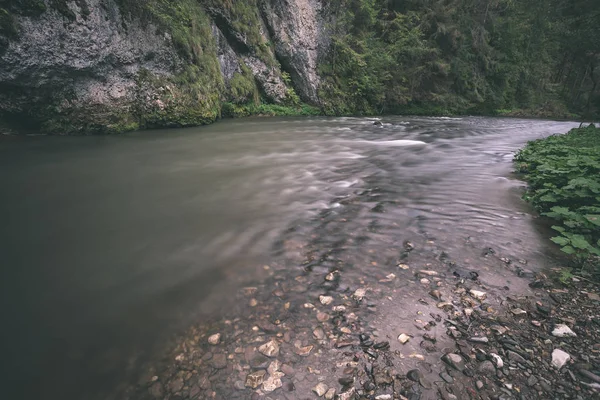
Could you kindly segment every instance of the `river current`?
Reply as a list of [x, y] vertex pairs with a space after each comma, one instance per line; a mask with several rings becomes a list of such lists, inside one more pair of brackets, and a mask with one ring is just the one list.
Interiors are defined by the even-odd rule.
[[[294, 260], [295, 243], [308, 242], [325, 250], [369, 242], [372, 252], [418, 237], [433, 240], [449, 252], [460, 253], [467, 242], [516, 255], [542, 267], [552, 249], [545, 237], [547, 228], [537, 222], [520, 198], [525, 185], [511, 175], [513, 154], [528, 141], [570, 130], [576, 123], [525, 119], [382, 117], [382, 127], [367, 118], [257, 118], [223, 121], [207, 127], [143, 132], [103, 137], [54, 137], [36, 136], [0, 138], [0, 178], [2, 219], [0, 225], [3, 364], [8, 398], [85, 399], [105, 398], [116, 386], [135, 379], [138, 366], [159, 359], [169, 346], [169, 339], [205, 318], [229, 312], [234, 291], [260, 277], [257, 271], [275, 259]], [[345, 224], [325, 227], [318, 223], [333, 213]]]

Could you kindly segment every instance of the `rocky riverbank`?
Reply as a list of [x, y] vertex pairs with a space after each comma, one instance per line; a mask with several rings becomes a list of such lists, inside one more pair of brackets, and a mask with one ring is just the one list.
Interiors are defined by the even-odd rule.
[[[597, 284], [572, 277], [566, 285], [546, 276], [552, 270], [480, 245], [475, 239], [464, 241], [460, 257], [449, 254], [433, 237], [397, 241], [381, 238], [387, 245], [372, 247], [359, 229], [323, 250], [321, 238], [334, 236], [348, 221], [349, 215], [324, 212], [311, 229], [296, 227], [289, 230], [278, 245], [286, 255], [262, 267], [263, 277], [252, 286], [245, 287], [235, 294], [235, 306], [225, 318], [205, 322], [191, 329], [181, 338], [164, 365], [149, 368], [139, 384], [128, 392], [129, 399], [378, 399], [592, 399], [600, 394], [600, 289]], [[358, 212], [362, 197], [374, 194], [363, 194], [346, 201], [347, 208]], [[375, 225], [364, 228], [377, 233]]]

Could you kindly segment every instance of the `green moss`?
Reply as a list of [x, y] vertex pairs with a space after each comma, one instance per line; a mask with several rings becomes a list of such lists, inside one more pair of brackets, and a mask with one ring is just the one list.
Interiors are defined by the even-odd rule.
[[29, 16], [38, 16], [46, 11], [46, 5], [43, 0], [0, 0], [0, 8], [4, 8], [10, 12], [20, 15]]
[[13, 38], [17, 36], [18, 32], [17, 28], [16, 23], [13, 17], [6, 9], [0, 8], [0, 35], [9, 38]]
[[222, 105], [222, 116], [226, 118], [234, 118], [252, 116], [313, 116], [322, 115], [321, 109], [305, 104], [299, 104], [295, 106], [278, 105], [270, 104], [258, 104], [254, 103], [242, 104], [235, 104], [227, 102]]

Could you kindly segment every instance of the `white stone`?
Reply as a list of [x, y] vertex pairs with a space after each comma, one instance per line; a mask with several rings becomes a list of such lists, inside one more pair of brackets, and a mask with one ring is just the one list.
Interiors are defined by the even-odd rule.
[[470, 294], [474, 297], [479, 300], [483, 300], [487, 297], [487, 293], [482, 291], [474, 290], [470, 290]]
[[563, 324], [557, 324], [552, 332], [552, 335], [558, 337], [562, 338], [565, 337], [577, 337], [576, 333], [571, 330], [567, 325]]
[[212, 345], [217, 345], [220, 343], [221, 335], [220, 333], [218, 333], [211, 335], [208, 339], [208, 343]]
[[409, 266], [405, 264], [400, 264], [397, 266], [401, 269], [405, 270], [409, 269]]
[[556, 368], [560, 370], [570, 359], [571, 358], [569, 354], [559, 349], [555, 349], [552, 354], [552, 365]]
[[335, 396], [336, 390], [334, 388], [330, 388], [326, 393], [325, 395], [325, 399], [328, 400], [333, 400]]
[[316, 393], [318, 397], [322, 397], [328, 390], [328, 386], [322, 382], [318, 384], [311, 390]]
[[438, 274], [438, 272], [429, 270], [421, 270], [420, 269], [419, 274], [430, 276], [437, 276]]
[[272, 357], [276, 356], [279, 352], [279, 347], [278, 343], [274, 340], [271, 340], [258, 348], [259, 352], [268, 357]]
[[376, 400], [392, 400], [392, 395], [388, 394], [383, 394], [375, 397]]
[[327, 305], [331, 304], [334, 300], [333, 297], [329, 296], [320, 296], [319, 299], [322, 305]]
[[367, 290], [364, 288], [359, 288], [354, 292], [353, 296], [355, 299], [360, 301], [361, 300], [365, 297]]
[[502, 359], [499, 355], [494, 353], [490, 353], [497, 368], [499, 369], [503, 368], [504, 364]]
[[403, 344], [405, 344], [410, 340], [410, 336], [407, 335], [403, 333], [398, 336], [398, 341]]
[[516, 309], [512, 309], [511, 311], [514, 315], [518, 316], [519, 315], [523, 315], [528, 313], [526, 311], [519, 308], [514, 308]]

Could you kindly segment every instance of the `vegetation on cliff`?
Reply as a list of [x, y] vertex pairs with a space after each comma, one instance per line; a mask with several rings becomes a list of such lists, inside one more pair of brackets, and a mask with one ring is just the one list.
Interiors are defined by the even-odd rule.
[[574, 129], [563, 135], [557, 135], [527, 143], [526, 147], [519, 151], [515, 157], [517, 171], [523, 174], [530, 188], [524, 196], [541, 214], [555, 220], [556, 224], [553, 228], [558, 234], [551, 239], [560, 246], [563, 252], [575, 255], [581, 263], [593, 256], [600, 257], [600, 129], [592, 125], [585, 128]]
[[[362, 0], [322, 0], [318, 71], [320, 80], [318, 99], [309, 106], [302, 104], [297, 94], [305, 83], [296, 70], [289, 70], [289, 59], [282, 59], [270, 38], [280, 43], [292, 40], [266, 23], [267, 0], [218, 1], [214, 0], [106, 0], [99, 3], [102, 8], [118, 7], [125, 33], [131, 24], [157, 28], [157, 34], [169, 38], [179, 57], [178, 68], [169, 76], [142, 67], [137, 73], [135, 99], [112, 105], [78, 105], [71, 90], [63, 82], [60, 87], [36, 85], [34, 96], [17, 84], [0, 82], [0, 90], [14, 96], [0, 102], [3, 119], [34, 121], [42, 131], [53, 133], [113, 133], [132, 129], [166, 126], [184, 126], [209, 123], [222, 116], [238, 116], [252, 114], [313, 114], [316, 108], [327, 115], [354, 114], [470, 114], [592, 118], [600, 113], [600, 2], [593, 0]], [[38, 18], [47, 12], [60, 13], [66, 26], [86, 20], [94, 10], [89, 0], [0, 0], [0, 58], [11, 42], [19, 40], [22, 18]], [[224, 76], [219, 65], [221, 54], [216, 42], [214, 26], [218, 27], [237, 56], [239, 65], [232, 76]], [[22, 103], [27, 97], [41, 99], [25, 114], [12, 105], [13, 97]], [[265, 84], [284, 89], [275, 96], [266, 94]], [[285, 7], [297, 7], [293, 1]]]
[[473, 113], [512, 115], [516, 114], [568, 117], [575, 113], [590, 116], [600, 112], [600, 40], [600, 2], [592, 0], [530, 0], [517, 2], [510, 0], [427, 0], [423, 1], [367, 0], [332, 0], [327, 2], [330, 13], [334, 16], [332, 25], [333, 43], [321, 71], [325, 81], [321, 91], [324, 109], [328, 114], [347, 113], [430, 113], [434, 114]]

